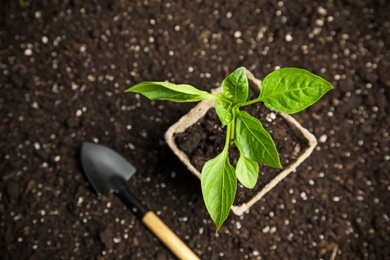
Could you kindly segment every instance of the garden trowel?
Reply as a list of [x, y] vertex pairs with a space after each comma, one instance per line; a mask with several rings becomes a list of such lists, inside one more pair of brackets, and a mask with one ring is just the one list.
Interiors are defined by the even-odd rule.
[[111, 149], [102, 145], [87, 142], [82, 144], [81, 153], [81, 163], [87, 177], [92, 186], [99, 195], [107, 194], [111, 192], [117, 195], [128, 208], [141, 220], [143, 224], [163, 242], [168, 249], [180, 259], [199, 259], [191, 249], [174, 233], [168, 228], [156, 214], [151, 211], [136, 198], [126, 187], [126, 181], [132, 177], [137, 169], [120, 155]]

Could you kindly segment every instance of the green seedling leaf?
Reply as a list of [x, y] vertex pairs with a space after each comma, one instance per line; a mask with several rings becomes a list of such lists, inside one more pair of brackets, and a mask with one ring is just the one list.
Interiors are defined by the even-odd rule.
[[218, 230], [227, 218], [231, 207], [234, 201], [235, 194], [236, 194], [237, 183], [234, 167], [230, 164], [228, 156], [227, 147], [220, 154], [213, 159], [209, 160], [204, 166], [202, 170], [201, 183], [202, 193], [206, 207], [212, 219], [216, 226], [216, 230]]
[[230, 100], [235, 104], [243, 103], [247, 100], [248, 96], [249, 83], [245, 72], [245, 67], [244, 69], [243, 67], [238, 69], [225, 78], [222, 84], [224, 96]]
[[310, 106], [320, 99], [325, 93], [334, 87], [329, 82], [318, 76], [306, 70], [297, 68], [282, 68], [271, 73], [266, 76], [261, 85], [261, 92], [259, 98], [268, 108], [284, 112], [284, 113], [291, 114], [298, 112]]
[[247, 158], [241, 154], [237, 163], [236, 168], [236, 174], [237, 178], [243, 186], [249, 189], [252, 189], [255, 185], [257, 181], [258, 177], [258, 169], [259, 171], [258, 163]]
[[246, 112], [241, 110], [240, 111], [237, 117], [236, 130], [236, 134], [237, 144], [239, 149], [243, 154], [247, 158], [258, 163], [264, 164], [276, 168], [282, 168], [277, 150], [272, 138], [268, 131], [264, 129], [260, 121]]
[[172, 83], [166, 82], [142, 82], [135, 85], [125, 91], [126, 92], [130, 92], [139, 93], [145, 96], [151, 100], [167, 100], [177, 102], [195, 102], [213, 97], [210, 93], [196, 89], [196, 88], [190, 85], [185, 84], [181, 84], [177, 85]]
[[230, 102], [226, 102], [223, 92], [217, 94], [217, 97], [221, 97], [225, 99], [221, 99], [216, 98], [215, 101], [215, 106], [216, 112], [223, 126], [224, 125], [225, 126], [233, 120], [234, 115], [232, 110], [233, 108], [233, 104]]

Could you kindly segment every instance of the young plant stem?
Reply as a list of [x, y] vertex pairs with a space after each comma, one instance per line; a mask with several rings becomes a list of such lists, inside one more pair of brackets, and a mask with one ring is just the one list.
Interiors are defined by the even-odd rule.
[[236, 118], [239, 112], [239, 108], [237, 107], [236, 106], [233, 110], [233, 120], [227, 125], [231, 127], [231, 132], [229, 138], [230, 136], [230, 145], [233, 145], [236, 141], [236, 130], [235, 132], [236, 126]]
[[232, 145], [234, 143], [235, 137], [235, 116], [232, 121], [228, 124], [228, 127], [232, 128], [230, 130], [229, 141], [229, 145]]
[[261, 101], [261, 99], [259, 96], [258, 98], [250, 100], [242, 104], [242, 106], [246, 106], [251, 105], [257, 103]]
[[224, 149], [228, 149], [228, 148], [230, 145], [232, 140], [233, 140], [231, 136], [233, 131], [233, 135], [234, 134], [233, 125], [234, 127], [233, 123], [234, 125], [234, 120], [231, 121], [233, 122], [231, 122], [227, 125], [226, 138], [225, 142]]

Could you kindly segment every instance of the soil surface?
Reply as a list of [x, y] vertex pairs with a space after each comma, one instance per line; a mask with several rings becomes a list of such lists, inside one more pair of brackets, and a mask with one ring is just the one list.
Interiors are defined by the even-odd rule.
[[[389, 20], [390, 6], [385, 0], [367, 1], [224, 1], [83, 1], [77, 0], [55, 1], [27, 1], [23, 9], [16, 0], [5, 0], [0, 2], [0, 177], [0, 259], [174, 259], [173, 255], [156, 239], [114, 195], [97, 197], [85, 177], [80, 164], [80, 147], [85, 140], [108, 145], [121, 154], [137, 167], [137, 172], [128, 182], [129, 188], [152, 209], [203, 259], [388, 259], [390, 255], [390, 153], [389, 149], [390, 109], [390, 24]], [[336, 88], [324, 96], [319, 103], [293, 116], [319, 139], [319, 145], [307, 160], [241, 217], [232, 214], [217, 234], [202, 201], [199, 180], [191, 174], [173, 154], [164, 141], [164, 131], [195, 105], [164, 102], [151, 102], [140, 96], [123, 92], [126, 88], [145, 80], [167, 80], [178, 83], [188, 83], [204, 90], [215, 88], [230, 72], [243, 65], [260, 79], [276, 68], [292, 66], [308, 69], [333, 83]]]

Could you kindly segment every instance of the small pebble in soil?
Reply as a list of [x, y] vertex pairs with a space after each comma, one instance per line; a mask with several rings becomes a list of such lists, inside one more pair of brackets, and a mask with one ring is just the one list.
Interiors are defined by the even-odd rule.
[[236, 222], [236, 227], [237, 229], [241, 229], [241, 223], [240, 222]]
[[270, 228], [270, 233], [272, 234], [276, 232], [277, 231], [277, 227], [274, 226]]
[[36, 150], [40, 150], [41, 147], [39, 143], [35, 142], [37, 143], [34, 143], [34, 147]]
[[276, 119], [276, 114], [272, 112], [268, 114], [267, 113], [266, 120], [269, 122], [271, 122]]
[[293, 39], [292, 35], [288, 33], [287, 35], [286, 33], [285, 39], [287, 42], [291, 42]]
[[317, 11], [320, 15], [325, 16], [327, 15], [327, 10], [324, 8], [320, 6], [319, 6], [317, 10]]
[[37, 102], [33, 102], [31, 106], [31, 107], [35, 109], [39, 109], [39, 106]]
[[324, 26], [324, 20], [322, 19], [317, 19], [315, 22], [316, 25], [319, 26]]
[[30, 49], [25, 49], [24, 54], [27, 56], [31, 56], [33, 53], [34, 52]]
[[80, 117], [82, 114], [83, 113], [81, 109], [79, 109], [77, 110], [75, 115], [77, 116], [75, 117]]
[[36, 19], [40, 19], [42, 17], [42, 13], [40, 11], [36, 11], [35, 13], [35, 17]]
[[318, 139], [320, 143], [325, 143], [327, 139], [327, 135], [326, 134], [322, 134], [324, 135], [321, 135], [319, 139]]
[[271, 227], [267, 226], [263, 228], [262, 231], [264, 233], [265, 233], [269, 232], [270, 228]]
[[47, 44], [48, 42], [48, 37], [47, 36], [43, 36], [41, 39], [41, 40], [43, 44]]

